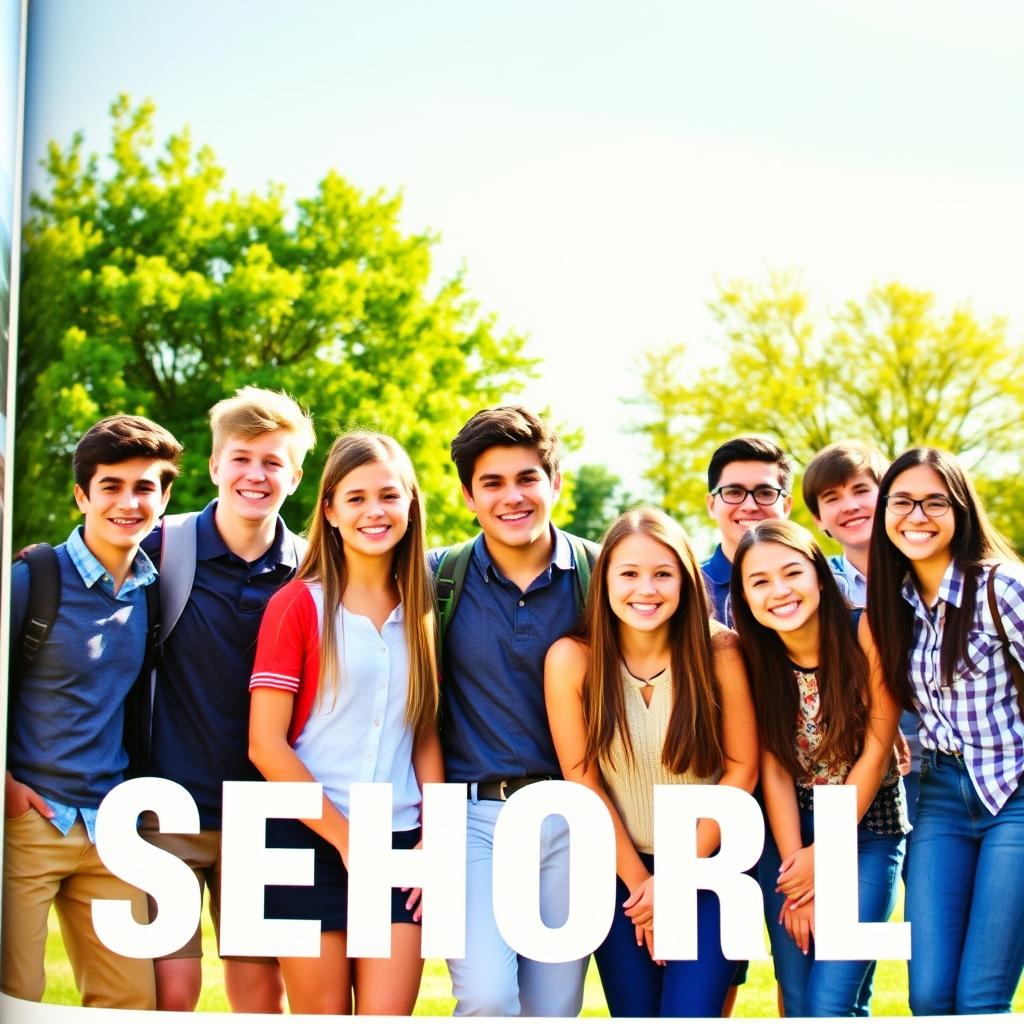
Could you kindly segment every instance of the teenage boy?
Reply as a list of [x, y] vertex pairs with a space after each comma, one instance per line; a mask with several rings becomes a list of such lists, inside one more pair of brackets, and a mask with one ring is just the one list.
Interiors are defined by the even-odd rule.
[[[199, 808], [201, 831], [196, 835], [161, 834], [154, 814], [143, 815], [142, 834], [154, 844], [175, 854], [194, 870], [201, 886], [209, 886], [214, 927], [219, 932], [222, 785], [225, 780], [260, 780], [248, 757], [249, 681], [263, 608], [275, 591], [292, 577], [300, 560], [300, 544], [277, 513], [301, 480], [303, 459], [315, 440], [311, 420], [288, 395], [246, 386], [211, 409], [212, 451], [209, 467], [218, 498], [181, 524], [162, 523], [143, 544], [157, 564], [165, 554], [163, 597], [170, 578], [186, 571], [192, 580], [186, 604], [163, 645], [154, 692], [150, 774], [171, 779], [187, 789]], [[225, 987], [232, 1010], [243, 1012], [282, 1012], [283, 987], [277, 962], [271, 958], [224, 958]], [[155, 961], [158, 1009], [194, 1010], [201, 992], [201, 938], [198, 928], [192, 939], [177, 952]], [[185, 567], [171, 549], [173, 530], [192, 530]], [[163, 615], [174, 617], [164, 600]]]
[[733, 557], [743, 535], [749, 527], [762, 520], [788, 518], [792, 503], [791, 491], [792, 465], [786, 453], [772, 441], [758, 436], [742, 436], [727, 441], [714, 452], [708, 467], [708, 494], [706, 500], [709, 515], [716, 521], [721, 539], [711, 556], [701, 567], [713, 601], [716, 619], [727, 625], [732, 626], [729, 587]]
[[829, 557], [830, 566], [853, 605], [863, 607], [866, 601], [868, 556], [879, 482], [887, 467], [884, 457], [874, 445], [858, 441], [832, 443], [815, 455], [807, 467], [802, 483], [803, 499], [819, 530], [841, 544], [844, 553]]
[[[482, 410], [468, 421], [450, 445], [467, 506], [475, 513], [482, 531], [475, 540], [458, 603], [444, 634], [442, 741], [447, 781], [467, 784], [468, 805], [466, 958], [448, 961], [458, 1015], [517, 1016], [576, 1016], [581, 1008], [586, 959], [563, 963], [540, 963], [518, 955], [500, 936], [492, 910], [492, 850], [495, 822], [507, 797], [534, 782], [562, 777], [547, 724], [543, 688], [543, 664], [548, 647], [576, 624], [580, 586], [574, 547], [567, 535], [551, 524], [551, 513], [560, 491], [560, 444], [554, 432], [528, 410], [515, 406]], [[551, 927], [561, 922], [568, 908], [568, 835], [563, 819], [552, 817], [544, 824], [540, 857], [541, 916]], [[433, 552], [430, 560], [435, 570], [444, 552]]]
[[[148, 636], [145, 588], [155, 580], [157, 572], [139, 545], [166, 507], [182, 447], [166, 429], [142, 417], [119, 415], [100, 420], [80, 440], [73, 455], [74, 498], [85, 519], [56, 550], [60, 586], [57, 612], [33, 660], [10, 694], [5, 805], [2, 954], [2, 988], [8, 995], [39, 1002], [45, 987], [44, 958], [49, 908], [54, 904], [83, 1005], [150, 1010], [156, 1006], [152, 961], [116, 955], [97, 938], [92, 923], [92, 899], [130, 900], [137, 920], [148, 921], [145, 895], [108, 872], [94, 846], [97, 808], [107, 793], [123, 780], [128, 758], [124, 744], [125, 699], [142, 670]], [[12, 638], [21, 637], [28, 609], [31, 579], [28, 564], [19, 561], [12, 572]]]

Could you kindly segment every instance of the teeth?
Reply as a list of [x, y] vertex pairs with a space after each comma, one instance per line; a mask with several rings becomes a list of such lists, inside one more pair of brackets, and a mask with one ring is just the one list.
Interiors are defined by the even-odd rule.
[[933, 535], [932, 533], [924, 531], [904, 531], [903, 534], [904, 538], [913, 542], [923, 542], [931, 539]]
[[386, 533], [389, 528], [388, 526], [385, 525], [381, 526], [376, 526], [359, 528], [361, 532], [367, 535], [378, 536]]
[[526, 518], [530, 514], [526, 511], [521, 511], [523, 512], [510, 513], [499, 515], [498, 518], [505, 522], [516, 522]]
[[659, 606], [653, 603], [639, 603], [633, 602], [630, 607], [639, 612], [651, 612], [656, 610]]
[[143, 521], [140, 519], [129, 519], [113, 518], [111, 521], [118, 525], [131, 526]]
[[789, 615], [796, 611], [798, 607], [798, 602], [789, 602], [781, 606], [777, 606], [771, 610], [773, 614], [784, 617]]
[[239, 490], [238, 493], [242, 496], [249, 499], [261, 499], [266, 496], [264, 492], [245, 490]]

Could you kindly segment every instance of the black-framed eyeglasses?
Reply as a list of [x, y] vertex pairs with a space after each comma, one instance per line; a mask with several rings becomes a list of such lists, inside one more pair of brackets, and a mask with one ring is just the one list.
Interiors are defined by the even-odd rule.
[[894, 515], [903, 516], [911, 514], [915, 506], [919, 506], [924, 514], [930, 518], [938, 518], [944, 515], [949, 511], [953, 504], [950, 498], [944, 496], [936, 495], [916, 500], [904, 495], [886, 495], [883, 499], [886, 509]]
[[716, 488], [710, 492], [712, 496], [720, 497], [726, 503], [732, 505], [740, 505], [745, 501], [748, 495], [753, 497], [756, 504], [760, 506], [770, 506], [776, 503], [780, 497], [788, 496], [784, 489], [765, 485], [760, 485], [753, 489], [748, 489], [738, 485], [724, 485]]

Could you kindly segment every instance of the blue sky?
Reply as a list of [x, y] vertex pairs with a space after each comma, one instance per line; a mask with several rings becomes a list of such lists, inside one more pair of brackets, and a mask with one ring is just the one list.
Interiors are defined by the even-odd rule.
[[119, 91], [157, 102], [159, 139], [188, 122], [196, 141], [212, 145], [232, 184], [246, 189], [281, 181], [292, 199], [308, 193], [331, 166], [365, 189], [403, 189], [408, 229], [434, 228], [442, 238], [435, 255], [439, 275], [465, 264], [472, 293], [507, 326], [528, 333], [545, 372], [528, 397], [587, 434], [581, 457], [606, 461], [628, 479], [636, 479], [643, 449], [624, 429], [632, 414], [620, 400], [635, 391], [635, 352], [685, 338], [700, 359], [714, 359], [714, 327], [706, 308], [718, 280], [795, 268], [825, 306], [862, 294], [872, 282], [893, 277], [935, 291], [945, 306], [967, 299], [983, 314], [1007, 314], [1018, 340], [1024, 325], [1020, 246], [1024, 231], [1024, 4], [973, 2], [647, 2], [340, 2], [33, 0], [30, 17], [26, 191], [42, 183], [35, 165], [49, 137], [65, 141], [82, 128], [92, 149], [106, 146], [109, 103]]

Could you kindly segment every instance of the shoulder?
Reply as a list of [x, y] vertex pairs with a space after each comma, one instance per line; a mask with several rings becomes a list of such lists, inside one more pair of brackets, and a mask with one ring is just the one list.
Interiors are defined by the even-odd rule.
[[577, 689], [586, 671], [589, 659], [589, 648], [582, 640], [567, 636], [556, 641], [549, 649], [545, 658], [545, 685], [571, 686]]
[[999, 612], [1024, 620], [1024, 564], [1016, 562], [1007, 562], [990, 567], [979, 575], [978, 583], [979, 591], [979, 604], [985, 600], [990, 577], [994, 577], [993, 588]]
[[264, 620], [271, 619], [281, 619], [293, 616], [304, 618], [311, 614], [315, 617], [315, 603], [309, 585], [303, 580], [293, 579], [275, 592], [271, 597], [267, 604]]
[[163, 520], [161, 520], [142, 541], [140, 546], [156, 567], [159, 568], [160, 557], [163, 535]]
[[742, 655], [740, 642], [737, 633], [716, 620], [711, 620], [711, 650], [716, 673], [733, 673], [738, 670], [745, 670]]

